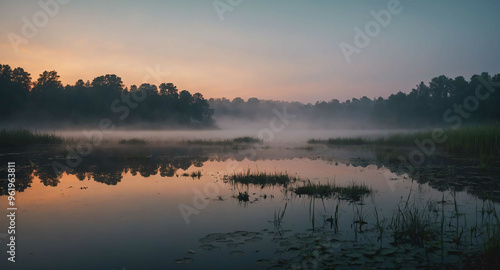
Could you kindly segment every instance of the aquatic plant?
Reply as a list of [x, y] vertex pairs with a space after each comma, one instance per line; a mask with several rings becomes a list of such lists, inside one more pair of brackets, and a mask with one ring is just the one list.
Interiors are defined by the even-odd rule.
[[245, 191], [246, 192], [241, 193], [243, 192], [239, 192], [239, 193], [236, 197], [239, 201], [248, 202], [249, 200], [249, 194]]
[[12, 130], [2, 129], [0, 132], [0, 147], [5, 147], [22, 146], [38, 144], [61, 144], [64, 140], [63, 138], [54, 134], [50, 134], [30, 131], [31, 130], [22, 129]]
[[285, 203], [283, 210], [279, 209], [276, 211], [275, 209], [273, 222], [275, 230], [281, 237], [281, 231], [282, 233], [283, 229], [281, 225], [282, 222], [287, 208], [287, 204], [289, 203]]
[[[443, 138], [444, 142], [440, 143], [434, 142], [436, 146], [442, 148], [447, 151], [455, 154], [473, 156], [484, 161], [490, 160], [500, 156], [500, 125], [484, 125], [463, 127], [456, 129], [444, 129], [438, 138]], [[436, 131], [426, 131], [421, 132], [398, 134], [393, 134], [386, 137], [371, 139], [365, 139], [360, 137], [354, 138], [333, 138], [326, 140], [309, 139], [308, 143], [313, 144], [344, 145], [362, 145], [366, 144], [388, 146], [416, 146], [417, 141], [421, 142], [425, 140], [433, 140], [436, 136]]]
[[373, 191], [365, 184], [352, 183], [346, 186], [339, 186], [334, 183], [318, 184], [311, 183], [309, 180], [305, 185], [298, 187], [293, 188], [292, 190], [295, 194], [299, 195], [305, 195], [317, 197], [330, 197], [335, 196], [342, 200], [359, 201], [363, 197], [370, 194]]
[[416, 246], [423, 247], [425, 241], [430, 240], [439, 235], [439, 236], [443, 237], [444, 233], [443, 227], [444, 221], [444, 211], [442, 215], [441, 228], [440, 232], [435, 225], [437, 223], [432, 218], [432, 213], [436, 211], [429, 211], [432, 207], [431, 200], [427, 201], [425, 207], [421, 207], [415, 202], [411, 204], [409, 203], [411, 194], [411, 189], [408, 196], [408, 197], [402, 208], [399, 204], [397, 210], [390, 220], [389, 227], [392, 231], [392, 235], [394, 239], [394, 243], [403, 243], [408, 242]]
[[294, 182], [298, 180], [298, 178], [290, 175], [286, 172], [276, 172], [272, 173], [262, 172], [251, 172], [249, 168], [246, 172], [235, 173], [229, 176], [229, 180], [234, 184], [238, 183], [241, 184], [248, 185], [250, 184], [264, 186], [268, 186], [281, 185], [285, 187], [289, 184]]
[[376, 223], [375, 224], [375, 229], [378, 235], [378, 236], [377, 240], [380, 241], [380, 248], [382, 248], [384, 236], [384, 233], [386, 229], [387, 225], [387, 220], [385, 217], [381, 219], [379, 215], [378, 211], [376, 207], [374, 207], [374, 214]]

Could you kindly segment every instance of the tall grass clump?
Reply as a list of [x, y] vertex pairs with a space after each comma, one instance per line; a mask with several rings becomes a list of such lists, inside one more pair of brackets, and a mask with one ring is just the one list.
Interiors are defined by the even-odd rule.
[[463, 127], [456, 129], [443, 129], [441, 135], [434, 131], [426, 131], [413, 133], [395, 134], [385, 137], [372, 139], [354, 138], [333, 138], [326, 140], [320, 140], [312, 139], [307, 142], [313, 144], [346, 145], [365, 145], [363, 144], [386, 146], [409, 146], [407, 147], [417, 146], [417, 142], [430, 141], [434, 142], [436, 147], [458, 155], [466, 155], [478, 158], [482, 160], [489, 160], [500, 157], [500, 124], [494, 125], [483, 125]]
[[239, 194], [235, 197], [241, 202], [248, 202], [249, 200], [249, 194], [245, 191], [246, 192], [241, 193], [243, 192], [239, 192]]
[[0, 147], [21, 146], [41, 144], [61, 144], [64, 140], [63, 138], [54, 134], [50, 134], [30, 131], [25, 129], [12, 130], [2, 129], [0, 132]]
[[372, 190], [365, 184], [352, 183], [346, 186], [339, 186], [334, 183], [320, 184], [314, 184], [309, 181], [303, 186], [297, 187], [292, 189], [295, 194], [300, 195], [305, 195], [324, 198], [325, 197], [331, 197], [336, 196], [342, 200], [359, 201], [363, 197], [371, 194]]
[[489, 125], [465, 127], [455, 130], [446, 130], [444, 135], [448, 137], [444, 143], [446, 150], [459, 154], [474, 155], [482, 159], [492, 159], [500, 156], [500, 124], [495, 125]]
[[393, 215], [389, 224], [389, 228], [392, 232], [392, 235], [395, 243], [409, 243], [415, 246], [423, 247], [425, 242], [433, 239], [438, 236], [441, 236], [441, 244], [443, 240], [444, 212], [442, 214], [441, 231], [436, 225], [440, 223], [436, 220], [436, 216], [431, 213], [435, 213], [435, 206], [429, 199], [424, 208], [415, 203], [410, 204], [411, 189], [407, 199], [407, 200], [403, 207], [399, 204], [397, 211]]
[[290, 175], [286, 172], [276, 172], [272, 173], [262, 172], [251, 172], [250, 169], [246, 171], [248, 172], [235, 173], [229, 176], [229, 180], [233, 182], [233, 184], [239, 183], [240, 184], [248, 185], [250, 184], [264, 186], [269, 186], [280, 185], [285, 187], [289, 184], [295, 182], [298, 178]]

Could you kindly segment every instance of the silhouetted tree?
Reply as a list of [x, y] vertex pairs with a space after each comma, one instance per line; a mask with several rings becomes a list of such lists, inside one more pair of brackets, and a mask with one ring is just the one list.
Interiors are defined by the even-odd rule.
[[[176, 86], [172, 83], [162, 83], [159, 88], [153, 84], [132, 85], [129, 89], [124, 86], [121, 78], [113, 74], [95, 77], [91, 82], [79, 79], [74, 85], [63, 86], [56, 71], [44, 71], [33, 84], [30, 75], [21, 68], [12, 69], [7, 65], [0, 65], [0, 111], [3, 116], [0, 122], [7, 122], [14, 119], [31, 121], [34, 123], [42, 121], [49, 122], [69, 122], [80, 124], [99, 121], [103, 118], [119, 119], [115, 112], [119, 106], [116, 102], [131, 100], [131, 96], [142, 96], [146, 95], [144, 100], [141, 99], [141, 107], [133, 103], [127, 103], [130, 117], [117, 124], [130, 124], [135, 121], [154, 124], [162, 123], [166, 125], [189, 125], [193, 119], [200, 125], [213, 125], [213, 111], [199, 92], [193, 96], [185, 90], [179, 94]], [[112, 104], [116, 105], [112, 109]]]

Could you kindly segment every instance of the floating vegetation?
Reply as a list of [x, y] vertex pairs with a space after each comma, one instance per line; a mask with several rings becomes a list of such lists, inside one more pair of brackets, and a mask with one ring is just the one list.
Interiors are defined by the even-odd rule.
[[[401, 200], [393, 214], [383, 218], [375, 206], [373, 213], [364, 211], [362, 205], [353, 204], [353, 225], [349, 228], [354, 231], [356, 236], [354, 240], [346, 239], [346, 230], [336, 228], [329, 231], [325, 226], [315, 227], [303, 232], [292, 232], [282, 228], [282, 221], [286, 211], [288, 202], [280, 209], [274, 212], [274, 228], [279, 227], [279, 236], [275, 231], [266, 229], [259, 232], [236, 231], [229, 233], [212, 233], [200, 239], [199, 249], [209, 251], [220, 250], [227, 254], [237, 256], [247, 256], [252, 243], [265, 241], [276, 246], [275, 252], [269, 258], [259, 258], [255, 261], [266, 269], [301, 269], [305, 268], [324, 269], [350, 269], [360, 267], [371, 269], [398, 269], [407, 268], [456, 269], [460, 268], [475, 269], [480, 266], [484, 269], [496, 269], [500, 248], [500, 221], [493, 202], [484, 197], [482, 208], [477, 210], [478, 216], [475, 224], [466, 221], [464, 214], [460, 212], [455, 193], [451, 193], [453, 204], [443, 197], [439, 202], [433, 201], [421, 202], [420, 197], [413, 198], [411, 190], [407, 198]], [[338, 223], [339, 204], [335, 204], [335, 214], [329, 217], [331, 223]], [[368, 189], [354, 183], [349, 186], [355, 190]], [[342, 187], [329, 184], [328, 190], [341, 190]]]
[[119, 144], [139, 145], [143, 145], [147, 143], [145, 139], [137, 138], [132, 138], [130, 139], [121, 139], [119, 142]]
[[206, 250], [212, 250], [219, 249], [222, 247], [239, 247], [243, 246], [247, 243], [255, 242], [263, 240], [263, 233], [259, 232], [241, 231], [236, 231], [228, 233], [212, 233], [207, 235], [199, 240], [203, 245], [199, 246]]
[[362, 184], [352, 183], [346, 186], [339, 186], [334, 183], [320, 184], [314, 184], [309, 181], [303, 186], [297, 187], [292, 189], [293, 192], [298, 195], [305, 195], [317, 197], [331, 197], [335, 196], [339, 199], [343, 200], [358, 201], [363, 197], [371, 194], [372, 190], [366, 184]]
[[0, 147], [10, 147], [31, 145], [40, 144], [61, 144], [64, 140], [63, 138], [54, 134], [47, 134], [23, 129], [13, 130], [2, 129], [0, 132]]
[[182, 259], [180, 259], [174, 260], [174, 263], [177, 264], [185, 264], [190, 263], [194, 260], [192, 258], [186, 257]]
[[238, 183], [240, 184], [247, 185], [251, 184], [254, 185], [267, 186], [271, 186], [280, 185], [286, 187], [290, 184], [298, 180], [298, 178], [290, 175], [286, 172], [276, 172], [272, 173], [262, 172], [251, 172], [249, 168], [246, 173], [235, 173], [227, 178], [234, 184]]
[[263, 141], [257, 138], [246, 136], [243, 137], [239, 137], [232, 139], [217, 140], [211, 139], [204, 139], [186, 140], [182, 142], [185, 144], [195, 145], [214, 146], [230, 146], [240, 144], [249, 144], [260, 143]]

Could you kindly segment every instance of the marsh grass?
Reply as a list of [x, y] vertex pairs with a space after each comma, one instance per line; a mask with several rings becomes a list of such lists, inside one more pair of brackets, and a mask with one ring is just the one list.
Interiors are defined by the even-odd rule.
[[204, 139], [186, 140], [182, 142], [185, 144], [195, 145], [212, 146], [230, 146], [240, 144], [250, 144], [261, 143], [262, 141], [260, 139], [248, 136], [243, 136], [245, 137], [239, 137], [232, 139], [217, 140], [211, 139]]
[[283, 210], [279, 209], [276, 211], [275, 209], [273, 223], [275, 231], [281, 236], [283, 229], [281, 225], [287, 208], [287, 204], [286, 202]]
[[132, 138], [130, 139], [121, 139], [119, 142], [119, 144], [138, 145], [143, 145], [147, 143], [145, 139], [137, 138]]
[[21, 146], [41, 144], [60, 144], [64, 142], [63, 138], [54, 134], [50, 134], [30, 131], [25, 129], [12, 130], [2, 129], [0, 132], [0, 147], [8, 147]]
[[496, 256], [500, 255], [500, 221], [495, 205], [495, 203], [487, 197], [483, 199], [482, 218], [482, 227], [486, 229], [484, 236], [483, 243], [484, 254], [488, 256]]
[[378, 236], [376, 240], [380, 242], [380, 247], [381, 249], [383, 245], [384, 233], [386, 229], [388, 220], [385, 218], [381, 218], [378, 211], [376, 207], [374, 207], [375, 225], [375, 229], [377, 233]]
[[393, 216], [389, 225], [389, 227], [392, 231], [395, 243], [406, 243], [408, 242], [416, 246], [423, 247], [425, 241], [428, 241], [439, 235], [443, 235], [444, 232], [441, 229], [441, 234], [436, 226], [431, 212], [421, 208], [417, 204], [406, 205], [404, 208], [398, 207], [397, 211]]
[[310, 196], [323, 198], [336, 196], [337, 198], [342, 200], [357, 201], [361, 200], [361, 198], [368, 195], [372, 193], [372, 189], [365, 184], [358, 184], [354, 182], [346, 186], [340, 186], [334, 183], [320, 184], [315, 184], [308, 181], [304, 186], [296, 187], [292, 189], [295, 194], [299, 195], [306, 195]]
[[363, 205], [359, 206], [355, 204], [353, 204], [353, 206], [355, 209], [353, 219], [354, 230], [356, 234], [356, 238], [357, 237], [357, 233], [359, 229], [359, 233], [363, 233], [363, 225], [369, 224], [367, 223], [368, 217], [368, 213], [365, 213], [363, 210]]
[[[479, 126], [463, 127], [455, 130], [451, 129], [447, 129], [438, 137], [445, 139], [442, 144], [438, 144], [446, 150], [450, 152], [462, 155], [473, 155], [482, 159], [488, 159], [500, 156], [500, 125], [483, 125]], [[373, 141], [372, 143], [380, 145], [415, 145], [416, 141], [422, 142], [422, 141], [431, 139], [435, 136], [431, 130], [427, 132], [423, 132], [408, 134], [398, 134], [392, 135], [386, 138], [381, 138]]]
[[234, 184], [238, 183], [240, 184], [247, 185], [251, 184], [254, 185], [267, 186], [271, 186], [280, 185], [286, 187], [290, 184], [298, 180], [298, 178], [290, 175], [286, 172], [276, 172], [272, 173], [262, 172], [252, 172], [248, 168], [247, 172], [235, 173], [229, 176], [229, 180]]
[[441, 143], [434, 142], [436, 146], [442, 148], [446, 151], [460, 155], [467, 155], [476, 157], [482, 160], [490, 160], [500, 156], [500, 125], [486, 125], [463, 127], [456, 129], [447, 129], [443, 130], [442, 134], [438, 134], [433, 131], [429, 131], [403, 134], [394, 134], [387, 137], [372, 139], [367, 139], [359, 137], [355, 138], [333, 138], [326, 140], [309, 139], [308, 143], [313, 144], [344, 145], [368, 145], [391, 146], [416, 146], [418, 142], [422, 143], [423, 141], [436, 140], [432, 138], [441, 138], [445, 141]]
[[243, 192], [239, 192], [239, 194], [235, 197], [241, 202], [248, 202], [249, 200], [249, 194], [245, 191], [246, 192], [241, 193]]

